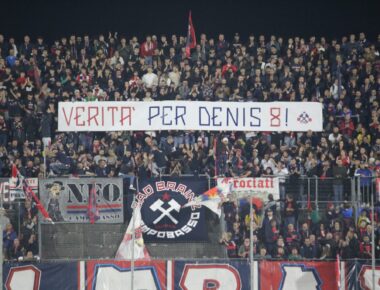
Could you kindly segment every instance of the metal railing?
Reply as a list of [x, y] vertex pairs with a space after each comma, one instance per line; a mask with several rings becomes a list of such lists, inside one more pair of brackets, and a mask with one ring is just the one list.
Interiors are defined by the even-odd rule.
[[[346, 201], [353, 209], [353, 220], [357, 221], [364, 203], [371, 204], [370, 197], [373, 196], [375, 202], [379, 199], [376, 190], [376, 178], [371, 178], [369, 184], [363, 184], [360, 177], [353, 177], [341, 181], [344, 192], [344, 199], [334, 202], [334, 184], [337, 180], [333, 178], [320, 179], [322, 178], [301, 176], [299, 179], [286, 178], [283, 184], [286, 193], [292, 194], [296, 199], [299, 210], [299, 220], [305, 220], [309, 219], [312, 212], [320, 218], [318, 219], [323, 219], [325, 215], [327, 206], [333, 203], [342, 207]], [[4, 206], [6, 219], [13, 225], [18, 237], [22, 236], [23, 229], [25, 228], [25, 222], [22, 218], [22, 211], [24, 204], [24, 200], [13, 200], [15, 201], [4, 202]], [[210, 188], [216, 185], [216, 179], [207, 176]], [[40, 236], [42, 231], [35, 229], [35, 233], [38, 241], [41, 242]], [[277, 207], [281, 209], [281, 201], [278, 200]], [[131, 193], [126, 187], [124, 190], [127, 195]], [[224, 218], [221, 218], [221, 228], [223, 228]], [[161, 177], [169, 177], [166, 174]], [[185, 175], [184, 178], [192, 175]], [[281, 220], [281, 215], [278, 219]], [[4, 223], [4, 218], [2, 222]]]

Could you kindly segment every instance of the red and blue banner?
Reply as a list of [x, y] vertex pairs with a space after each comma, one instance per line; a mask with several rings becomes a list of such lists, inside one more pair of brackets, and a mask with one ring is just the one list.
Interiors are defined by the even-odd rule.
[[127, 204], [131, 205], [133, 197], [141, 208], [142, 224], [142, 230], [145, 242], [170, 242], [207, 241], [207, 233], [205, 217], [205, 209], [200, 206], [182, 207], [187, 203], [194, 200], [195, 197], [205, 192], [208, 188], [208, 182], [206, 178], [198, 177], [200, 178], [183, 178], [179, 179], [173, 178], [159, 180], [155, 179], [141, 180], [139, 186], [139, 192], [133, 196], [129, 196]]
[[4, 289], [9, 290], [49, 290], [53, 289], [58, 290], [69, 290], [78, 289], [79, 283], [79, 278], [78, 274], [80, 271], [78, 266], [78, 262], [67, 262], [63, 263], [3, 263], [3, 273]]
[[297, 262], [281, 261], [261, 261], [259, 266], [260, 276], [260, 280], [259, 289], [297, 290], [309, 289], [324, 290], [339, 290], [336, 278], [338, 274], [335, 267], [335, 262], [307, 262], [301, 261]]
[[[365, 290], [380, 289], [380, 265], [378, 262], [373, 272], [372, 267], [370, 261], [361, 261], [360, 260], [353, 262], [346, 262], [346, 273], [345, 286], [344, 284], [345, 289], [361, 290]], [[375, 282], [375, 285], [373, 285], [373, 277]]]
[[[342, 262], [340, 281], [344, 282], [338, 287], [337, 272], [334, 261], [263, 261], [253, 261], [253, 279], [251, 284], [250, 264], [248, 260], [222, 260], [166, 260], [134, 261], [134, 289], [159, 290], [261, 290], [303, 290], [307, 289], [324, 290], [368, 290], [377, 289], [380, 276], [380, 266], [375, 266], [375, 285], [373, 285], [372, 267], [363, 261], [347, 262]], [[3, 289], [10, 290], [111, 290], [121, 290], [131, 288], [131, 261], [100, 260], [89, 260], [89, 261], [50, 263], [4, 263], [3, 274], [4, 285]]]
[[[131, 261], [98, 260], [86, 261], [86, 282], [85, 280], [86, 290], [116, 290], [129, 289], [131, 284]], [[166, 289], [166, 261], [158, 261], [135, 261], [134, 266], [134, 285], [135, 289], [160, 290]]]
[[186, 260], [182, 261], [174, 261], [174, 290], [192, 290], [215, 289], [244, 290], [250, 290], [250, 267], [248, 262], [244, 260], [238, 261], [234, 261], [228, 260], [222, 261], [218, 260], [217, 264], [213, 261], [203, 261]]

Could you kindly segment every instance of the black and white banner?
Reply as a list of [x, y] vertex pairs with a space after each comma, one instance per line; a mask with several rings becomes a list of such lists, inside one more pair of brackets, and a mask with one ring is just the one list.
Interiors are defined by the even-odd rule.
[[[25, 194], [23, 189], [22, 184], [17, 178], [0, 178], [0, 194], [2, 195], [3, 201], [3, 202], [8, 203], [13, 202], [17, 200], [24, 200], [25, 198]], [[35, 194], [38, 194], [38, 178], [25, 178], [25, 180]]]
[[207, 178], [186, 178], [182, 179], [170, 178], [172, 179], [160, 180], [152, 179], [140, 181], [140, 191], [135, 195], [135, 200], [141, 208], [141, 212], [143, 224], [142, 229], [145, 241], [163, 242], [194, 241], [203, 241], [207, 240], [207, 231], [205, 221], [204, 210], [201, 206], [183, 208], [181, 207], [208, 189]]
[[[119, 178], [82, 178], [78, 179], [66, 178], [56, 178], [52, 179], [46, 179], [40, 180], [39, 184], [41, 201], [48, 212], [53, 221], [59, 222], [87, 223], [90, 221], [89, 214], [90, 211], [97, 213], [97, 223], [123, 223], [123, 180]], [[91, 190], [95, 190], [95, 202], [90, 204], [89, 195]]]

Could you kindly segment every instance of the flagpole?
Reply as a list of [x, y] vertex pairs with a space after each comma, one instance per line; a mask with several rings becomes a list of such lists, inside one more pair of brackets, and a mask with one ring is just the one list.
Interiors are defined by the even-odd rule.
[[371, 216], [372, 231], [371, 229], [372, 241], [372, 247], [371, 251], [372, 255], [372, 284], [373, 286], [377, 285], [375, 283], [375, 239], [374, 226], [375, 228], [374, 219], [374, 197], [373, 190], [371, 190], [371, 202], [372, 206], [371, 211], [372, 218]]
[[253, 262], [254, 262], [253, 253], [253, 220], [252, 213], [253, 215], [252, 197], [252, 193], [251, 191], [249, 195], [250, 213], [250, 279], [251, 289], [254, 289], [253, 284], [254, 274], [254, 270], [253, 272], [254, 267]]
[[44, 177], [46, 180], [47, 172], [47, 167], [46, 152], [46, 146], [44, 145], [43, 155], [44, 167]]
[[215, 165], [214, 174], [215, 177], [218, 177], [218, 170], [217, 165], [218, 167], [217, 160], [217, 136], [216, 134], [212, 135], [214, 136], [213, 144], [214, 154], [214, 161]]
[[[4, 285], [3, 284], [3, 264], [4, 260], [3, 251], [3, 240], [1, 237], [0, 242], [0, 285]], [[3, 231], [2, 225], [3, 221], [4, 215], [3, 200], [3, 194], [1, 194], [0, 201], [0, 232], [2, 235]], [[0, 286], [2, 287], [4, 286]]]
[[[134, 258], [135, 246], [135, 212], [136, 208], [135, 199], [135, 192], [133, 196], [132, 209], [133, 207], [132, 214], [132, 242], [131, 261], [131, 290], [134, 290], [134, 273], [135, 263]], [[139, 182], [138, 175], [136, 175], [136, 181], [137, 185], [136, 186], [137, 192], [139, 192]]]

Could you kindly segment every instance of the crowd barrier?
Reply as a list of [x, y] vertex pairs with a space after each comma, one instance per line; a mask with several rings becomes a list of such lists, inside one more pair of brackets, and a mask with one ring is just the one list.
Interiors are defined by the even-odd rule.
[[[130, 205], [135, 192], [129, 189], [129, 179], [81, 178], [54, 178], [41, 180], [35, 179], [29, 180], [30, 186], [38, 193], [45, 207], [49, 209], [49, 197], [52, 193], [52, 185], [59, 184], [58, 194], [62, 199], [60, 216], [63, 220], [56, 220], [54, 226], [48, 223], [44, 223], [51, 228], [41, 228], [41, 222], [33, 227], [39, 242], [39, 256], [47, 259], [62, 258], [64, 253], [71, 253], [70, 258], [105, 258], [114, 256], [111, 240], [118, 244], [131, 217]], [[220, 258], [226, 257], [217, 249], [219, 239], [224, 228], [223, 217], [218, 221], [204, 214], [210, 211], [202, 208], [197, 215], [189, 215], [184, 221], [178, 220], [179, 224], [196, 219], [198, 227], [193, 227], [187, 236], [184, 242], [189, 249], [187, 256], [177, 252], [170, 255], [170, 247], [164, 248], [157, 247], [157, 256], [153, 252], [152, 257], [159, 258], [197, 258], [201, 257]], [[285, 193], [292, 193], [296, 198], [300, 211], [300, 220], [310, 218], [310, 207], [319, 218], [323, 218], [327, 206], [332, 203], [333, 187], [336, 181], [332, 178], [303, 177], [296, 180], [284, 178], [278, 180], [279, 191], [284, 190]], [[0, 182], [0, 192], [7, 217], [14, 227], [18, 237], [27, 223], [23, 218], [24, 204], [25, 199], [23, 193], [11, 179], [2, 178]], [[357, 220], [362, 204], [366, 202], [365, 197], [372, 195], [378, 200], [378, 178], [373, 178], [367, 187], [363, 186], [359, 177], [341, 180], [344, 188], [345, 200], [349, 201], [354, 210], [354, 218]], [[161, 181], [170, 180], [176, 184], [191, 189], [195, 192], [201, 193], [217, 184], [218, 179], [205, 176], [182, 176], [176, 177], [162, 176], [152, 181], [140, 180], [141, 192], [147, 184], [155, 187], [155, 194], [165, 195], [165, 191], [160, 191]], [[95, 184], [98, 195], [99, 219], [95, 223], [105, 223], [104, 227], [114, 233], [108, 233], [103, 228], [94, 231], [95, 227], [91, 227], [87, 212], [88, 208], [88, 197]], [[148, 215], [153, 214], [161, 216], [164, 205], [157, 205], [154, 200], [144, 199]], [[150, 231], [145, 227], [145, 233], [152, 233], [146, 237], [146, 242], [155, 243], [163, 236], [161, 232]], [[240, 198], [249, 198], [259, 192], [248, 188]], [[66, 249], [59, 256], [57, 250], [49, 248], [55, 242]], [[181, 199], [174, 199], [179, 204], [186, 203], [186, 194], [182, 194]], [[41, 255], [41, 245], [45, 245], [45, 253], [50, 252], [56, 255]], [[165, 234], [166, 242], [177, 241]], [[100, 246], [106, 242], [110, 245], [109, 249]], [[208, 228], [202, 227], [203, 223], [212, 223]], [[89, 243], [99, 243], [96, 247], [90, 247]], [[276, 192], [275, 197], [281, 197], [280, 192]], [[83, 224], [86, 228], [82, 229], [79, 223]], [[76, 243], [76, 251], [71, 250]], [[200, 247], [208, 249], [200, 252]], [[269, 189], [263, 194], [273, 192]], [[185, 236], [178, 232], [180, 238]], [[281, 209], [281, 201], [277, 207]], [[190, 239], [194, 244], [187, 243]], [[342, 199], [339, 204], [344, 204]], [[213, 233], [210, 229], [216, 229]], [[101, 253], [96, 255], [91, 253]]]
[[[101, 290], [141, 289], [148, 290], [201, 290], [205, 289], [248, 290], [265, 290], [269, 289], [296, 290], [314, 289], [327, 290], [364, 290], [375, 289], [372, 284], [372, 273], [370, 265], [366, 261], [356, 260], [339, 262], [335, 261], [255, 261], [251, 263], [246, 260], [165, 260], [134, 261], [134, 269], [132, 274], [130, 261], [100, 260], [82, 260], [84, 261], [27, 263], [5, 263], [3, 274], [5, 290], [30, 290], [34, 289], [47, 290], [53, 289], [58, 290], [88, 290], [92, 289]], [[379, 281], [380, 275], [380, 261], [377, 261], [375, 273], [375, 281]]]

